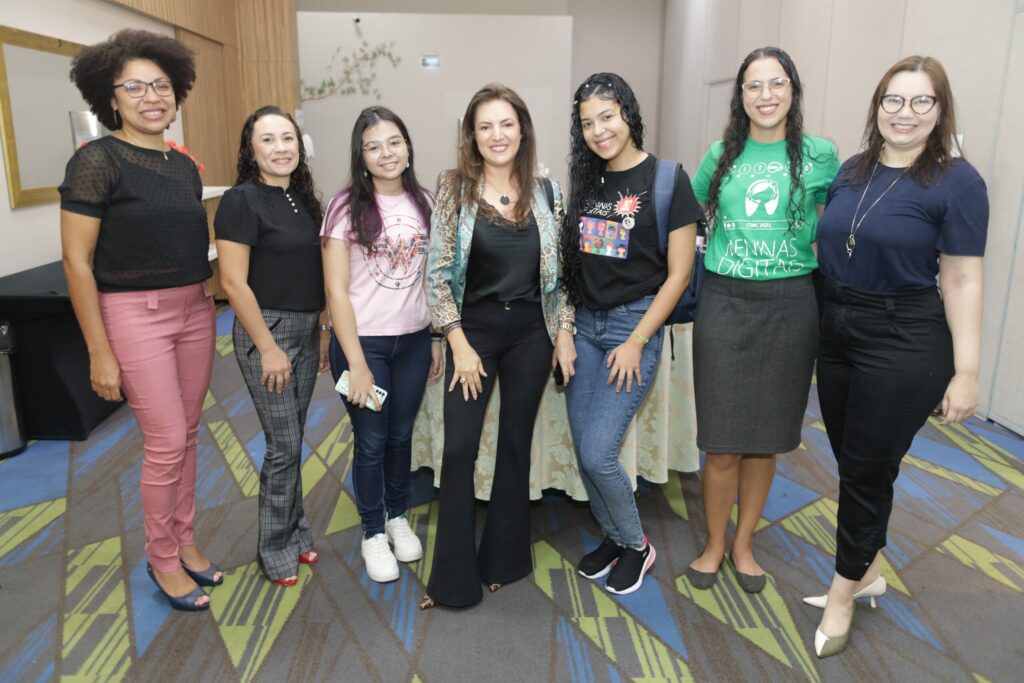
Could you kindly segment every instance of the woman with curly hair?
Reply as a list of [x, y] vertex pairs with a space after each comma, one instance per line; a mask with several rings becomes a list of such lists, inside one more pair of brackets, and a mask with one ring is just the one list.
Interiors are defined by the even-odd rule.
[[811, 274], [817, 267], [815, 238], [818, 214], [839, 164], [832, 142], [802, 133], [802, 84], [790, 56], [779, 48], [767, 47], [750, 52], [737, 72], [724, 139], [714, 143], [704, 157], [693, 182], [696, 195], [706, 206], [711, 233], [705, 259], [707, 274], [694, 325], [693, 349], [698, 446], [707, 453], [702, 479], [707, 538], [703, 552], [686, 571], [691, 584], [700, 590], [712, 587], [726, 553], [726, 534], [732, 507], [738, 496], [738, 519], [730, 556], [740, 587], [753, 594], [764, 589], [765, 573], [753, 556], [753, 535], [764, 507], [775, 471], [777, 453], [792, 451], [799, 446], [817, 344], [817, 308]]
[[[434, 560], [426, 597], [419, 603], [423, 609], [439, 604], [455, 607], [471, 606], [482, 599], [481, 580], [493, 591], [532, 572], [529, 521], [529, 481], [532, 434], [542, 394], [554, 363], [571, 374], [573, 311], [560, 287], [558, 232], [564, 209], [558, 183], [536, 177], [536, 143], [532, 120], [523, 100], [505, 85], [487, 84], [473, 95], [462, 120], [458, 167], [442, 174], [433, 218], [428, 267], [428, 298], [436, 328], [444, 330], [448, 343], [445, 377], [444, 443]], [[474, 499], [474, 469], [488, 400], [497, 378], [501, 377], [496, 462], [488, 514], [480, 546], [477, 551]]]
[[300, 469], [305, 419], [318, 371], [327, 369], [327, 326], [321, 317], [325, 301], [318, 235], [322, 209], [315, 192], [299, 130], [291, 116], [275, 106], [264, 106], [251, 113], [242, 127], [235, 185], [223, 195], [214, 221], [221, 282], [234, 312], [233, 343], [235, 356], [265, 433], [266, 450], [260, 476], [258, 561], [266, 577], [280, 586], [295, 586], [299, 563], [314, 565], [319, 559], [303, 509]]
[[162, 136], [196, 79], [192, 52], [172, 38], [138, 30], [123, 30], [102, 43], [87, 47], [73, 61], [71, 76], [100, 122], [115, 133], [79, 148], [69, 162], [61, 188], [61, 235], [64, 267], [72, 303], [89, 352], [91, 386], [104, 399], [116, 401], [125, 395], [143, 434], [141, 493], [149, 574], [175, 609], [195, 611], [209, 609], [209, 597], [200, 587], [221, 584], [222, 574], [199, 549], [194, 538], [196, 457], [199, 423], [212, 369], [215, 327], [213, 302], [206, 280], [212, 275], [207, 256], [209, 238], [200, 177], [192, 159], [168, 147]]
[[598, 73], [591, 76], [576, 90], [572, 111], [569, 204], [562, 230], [563, 284], [575, 309], [575, 364], [565, 376], [567, 409], [579, 468], [592, 510], [604, 536], [602, 543], [579, 561], [578, 573], [592, 580], [608, 575], [606, 590], [623, 595], [638, 590], [657, 553], [644, 535], [630, 480], [618, 459], [622, 439], [654, 380], [660, 359], [665, 322], [688, 285], [695, 249], [696, 222], [703, 216], [684, 170], [677, 166], [666, 228], [668, 249], [661, 248], [653, 194], [658, 160], [643, 150], [644, 127], [635, 95], [629, 85], [618, 74]]
[[983, 258], [986, 244], [989, 209], [986, 184], [975, 168], [962, 157], [956, 139], [955, 105], [949, 80], [938, 59], [913, 55], [897, 62], [882, 76], [869, 102], [862, 152], [845, 162], [831, 188], [819, 229], [823, 306], [817, 373], [821, 413], [839, 471], [835, 572], [828, 594], [804, 599], [825, 610], [813, 640], [818, 657], [836, 655], [848, 646], [856, 598], [881, 595], [887, 588], [880, 566], [900, 463], [917, 433], [937, 405], [947, 425], [970, 417], [977, 405], [983, 299]]
[[[423, 557], [422, 545], [406, 518], [414, 423], [427, 383], [441, 376], [441, 339], [432, 340], [425, 291], [426, 259], [432, 198], [415, 177], [413, 144], [403, 120], [386, 108], [375, 106], [363, 110], [354, 124], [351, 139], [350, 184], [331, 199], [321, 233], [324, 238], [323, 259], [329, 307], [334, 324], [330, 347], [331, 370], [336, 382], [345, 370], [350, 374], [347, 409], [353, 429], [354, 446], [352, 481], [364, 533], [360, 549], [369, 578], [380, 583], [399, 579], [398, 561], [413, 562]], [[381, 405], [371, 391], [375, 384], [389, 393]]]

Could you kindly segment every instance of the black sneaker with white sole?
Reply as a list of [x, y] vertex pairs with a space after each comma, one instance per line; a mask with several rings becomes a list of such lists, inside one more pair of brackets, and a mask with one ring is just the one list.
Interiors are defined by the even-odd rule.
[[578, 573], [584, 577], [593, 580], [603, 577], [610, 572], [617, 561], [623, 549], [606, 536], [597, 548], [583, 557], [580, 561], [578, 567]]
[[645, 547], [641, 550], [627, 548], [623, 549], [607, 580], [606, 588], [609, 592], [617, 594], [629, 594], [639, 589], [643, 582], [643, 578], [653, 565], [656, 557], [655, 550], [645, 537]]

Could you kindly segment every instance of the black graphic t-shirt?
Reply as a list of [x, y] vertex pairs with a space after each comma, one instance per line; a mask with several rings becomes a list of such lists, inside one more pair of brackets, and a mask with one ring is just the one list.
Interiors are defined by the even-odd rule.
[[[602, 187], [596, 200], [585, 206], [579, 221], [583, 304], [592, 310], [607, 310], [657, 292], [667, 276], [667, 257], [660, 252], [655, 210], [653, 204], [653, 189], [657, 159], [651, 154], [643, 162], [625, 171], [604, 171]], [[669, 231], [694, 223], [701, 217], [702, 211], [693, 193], [688, 174], [680, 168], [669, 212]]]

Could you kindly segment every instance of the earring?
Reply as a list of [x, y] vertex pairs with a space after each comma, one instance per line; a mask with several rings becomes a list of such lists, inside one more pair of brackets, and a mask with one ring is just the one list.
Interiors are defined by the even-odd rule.
[[364, 178], [368, 176], [368, 173], [366, 169], [364, 169], [362, 173], [362, 174]]
[[407, 161], [406, 168], [410, 168], [411, 167], [411, 163]]
[[114, 108], [113, 113], [115, 127], [119, 129], [122, 125], [118, 111]]

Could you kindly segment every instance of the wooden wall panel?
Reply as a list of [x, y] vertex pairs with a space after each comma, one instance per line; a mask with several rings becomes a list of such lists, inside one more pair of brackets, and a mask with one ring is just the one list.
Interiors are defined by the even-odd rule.
[[236, 4], [246, 4], [251, 0], [106, 0], [112, 3], [162, 21], [223, 44], [237, 46], [237, 31]]
[[176, 38], [196, 53], [197, 78], [195, 86], [182, 106], [185, 142], [194, 156], [206, 166], [203, 178], [204, 185], [230, 185], [233, 179], [234, 159], [230, 143], [238, 133], [232, 134], [228, 121], [228, 109], [225, 105], [226, 82], [224, 46], [180, 28], [176, 32]]
[[295, 0], [240, 0], [237, 7], [237, 14], [242, 80], [243, 108], [247, 113], [264, 104], [274, 104], [292, 113], [300, 106], [300, 90], [297, 43], [297, 13]]

